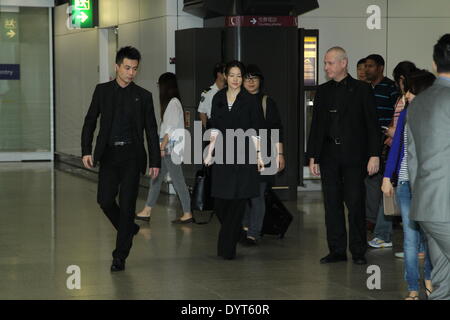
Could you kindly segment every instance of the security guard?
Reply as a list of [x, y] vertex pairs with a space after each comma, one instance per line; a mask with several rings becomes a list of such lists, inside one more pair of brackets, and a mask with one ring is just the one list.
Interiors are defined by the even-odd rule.
[[213, 73], [213, 77], [215, 80], [214, 84], [202, 92], [200, 101], [198, 109], [199, 115], [202, 122], [203, 128], [206, 128], [208, 119], [211, 117], [211, 106], [212, 100], [215, 94], [225, 86], [224, 64], [218, 63], [214, 66]]
[[347, 72], [348, 59], [345, 50], [339, 47], [333, 47], [327, 51], [324, 61], [326, 74], [331, 80], [319, 86], [315, 97], [312, 123], [308, 146], [308, 154], [310, 171], [316, 176], [321, 176], [324, 199], [327, 240], [330, 253], [319, 261], [323, 263], [330, 263], [347, 260], [347, 232], [344, 211], [344, 203], [348, 209], [349, 233], [349, 247], [354, 263], [359, 265], [367, 263], [365, 256], [367, 245], [365, 218], [365, 194], [364, 177], [375, 174], [379, 171], [380, 142], [380, 132], [377, 120], [374, 94], [369, 84], [353, 79]]

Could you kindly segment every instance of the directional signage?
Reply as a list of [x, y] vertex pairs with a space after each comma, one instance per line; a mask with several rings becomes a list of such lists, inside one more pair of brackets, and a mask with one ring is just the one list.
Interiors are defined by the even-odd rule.
[[20, 65], [18, 64], [0, 64], [0, 80], [20, 80]]
[[228, 27], [298, 27], [298, 18], [293, 16], [226, 16], [225, 19], [225, 25]]
[[95, 9], [94, 11], [95, 1], [93, 0], [71, 0], [71, 15], [70, 13], [72, 27], [77, 28], [91, 28], [95, 27]]
[[19, 35], [18, 37], [19, 30], [18, 19], [18, 15], [15, 13], [2, 13], [0, 16], [0, 28], [1, 32], [0, 36], [0, 40], [10, 42], [17, 42]]

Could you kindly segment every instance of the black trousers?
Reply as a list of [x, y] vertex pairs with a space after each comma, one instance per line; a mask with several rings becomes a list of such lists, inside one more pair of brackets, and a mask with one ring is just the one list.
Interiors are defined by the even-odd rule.
[[[113, 258], [127, 259], [132, 245], [133, 236], [138, 227], [134, 222], [136, 202], [138, 193], [140, 175], [135, 144], [128, 145], [108, 148], [100, 161], [99, 177], [97, 199], [100, 206], [117, 231], [116, 243], [116, 247], [113, 253]], [[118, 204], [116, 199], [118, 195]]]
[[219, 233], [217, 251], [218, 249], [218, 255], [228, 259], [233, 259], [236, 255], [236, 247], [241, 235], [242, 227], [242, 222], [246, 206], [248, 199], [223, 199], [215, 198], [214, 207], [214, 211], [218, 218], [221, 224], [221, 227]]
[[325, 210], [325, 218], [327, 234], [327, 240], [330, 253], [335, 254], [346, 254], [347, 250], [347, 235], [346, 222], [344, 208], [344, 202], [348, 210], [349, 238], [349, 248], [354, 258], [363, 257], [367, 249], [366, 221], [365, 212], [365, 195], [366, 191], [365, 187], [364, 180], [367, 175], [367, 163], [362, 163], [359, 165], [348, 165], [344, 157], [340, 153], [340, 149], [339, 145], [330, 145], [325, 148], [324, 156], [321, 157], [320, 168]]

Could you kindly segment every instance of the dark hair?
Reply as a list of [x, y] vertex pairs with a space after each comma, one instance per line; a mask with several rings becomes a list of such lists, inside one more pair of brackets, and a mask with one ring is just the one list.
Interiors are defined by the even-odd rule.
[[225, 74], [228, 75], [231, 68], [236, 67], [240, 69], [242, 75], [243, 77], [246, 71], [244, 64], [239, 61], [235, 60], [232, 61], [228, 62], [225, 67]]
[[417, 95], [432, 85], [436, 78], [432, 73], [424, 69], [422, 70], [418, 70], [414, 72], [413, 72], [406, 78], [405, 83], [405, 91], [408, 91], [415, 95]]
[[367, 55], [366, 60], [370, 60], [368, 59], [375, 61], [375, 63], [379, 66], [385, 66], [385, 62], [384, 58], [380, 55], [376, 54], [372, 54], [368, 56]]
[[172, 72], [168, 72], [161, 75], [158, 80], [160, 105], [161, 110], [160, 114], [162, 119], [168, 104], [173, 97], [180, 99], [179, 91], [177, 81], [175, 74], [171, 73]]
[[398, 63], [396, 67], [394, 68], [393, 73], [394, 81], [395, 81], [397, 85], [399, 85], [400, 77], [402, 76], [406, 79], [411, 73], [419, 70], [413, 62], [407, 61], [403, 61], [399, 63]]
[[437, 67], [437, 72], [439, 73], [443, 73], [450, 72], [450, 34], [444, 34], [438, 41], [435, 45], [434, 48], [433, 55], [433, 59]]
[[259, 78], [260, 82], [259, 90], [261, 91], [263, 87], [264, 77], [262, 72], [258, 66], [254, 64], [249, 64], [248, 66], [247, 64], [246, 70], [244, 76], [244, 78], [257, 77]]
[[135, 48], [130, 46], [125, 46], [127, 47], [123, 47], [117, 52], [116, 57], [116, 64], [118, 65], [122, 64], [122, 63], [125, 57], [126, 58], [132, 60], [138, 60], [139, 63], [141, 59], [141, 55], [139, 51]]
[[215, 81], [217, 77], [217, 73], [224, 73], [225, 66], [226, 65], [220, 62], [214, 65], [213, 74], [213, 78]]
[[366, 58], [364, 58], [360, 59], [357, 63], [357, 66], [361, 64], [365, 64], [366, 62]]

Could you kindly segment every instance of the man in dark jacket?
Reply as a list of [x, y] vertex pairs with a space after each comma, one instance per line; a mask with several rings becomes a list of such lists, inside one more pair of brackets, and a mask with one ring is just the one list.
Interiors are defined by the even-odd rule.
[[[100, 206], [117, 231], [116, 248], [113, 252], [113, 260], [110, 271], [120, 271], [125, 269], [125, 260], [128, 256], [132, 245], [132, 238], [139, 230], [139, 226], [134, 223], [135, 209], [138, 192], [140, 173], [145, 174], [147, 166], [147, 157], [144, 145], [144, 129], [148, 145], [150, 176], [155, 179], [158, 175], [161, 162], [159, 147], [159, 141], [151, 93], [135, 84], [133, 80], [136, 75], [141, 56], [138, 50], [132, 47], [123, 47], [116, 54], [116, 79], [96, 86], [90, 106], [84, 121], [81, 140], [82, 156], [83, 163], [86, 168], [93, 168], [99, 161], [100, 165], [97, 199]], [[97, 122], [100, 115], [100, 127], [96, 142], [94, 155], [92, 158], [92, 141]], [[115, 200], [119, 194], [119, 205]]]
[[319, 262], [324, 263], [329, 263], [347, 260], [347, 234], [345, 222], [344, 207], [344, 202], [348, 209], [349, 231], [349, 247], [355, 264], [366, 264], [365, 254], [366, 250], [365, 195], [364, 179], [367, 174], [372, 175], [378, 172], [379, 168], [380, 144], [380, 133], [378, 128], [375, 104], [373, 92], [369, 84], [353, 79], [347, 72], [348, 59], [345, 50], [339, 47], [333, 47], [327, 51], [324, 61], [326, 74], [331, 80], [319, 86], [314, 103], [313, 116], [308, 144], [309, 167], [312, 174], [316, 176], [321, 175], [325, 209], [325, 217], [327, 232], [327, 239], [330, 253]]

